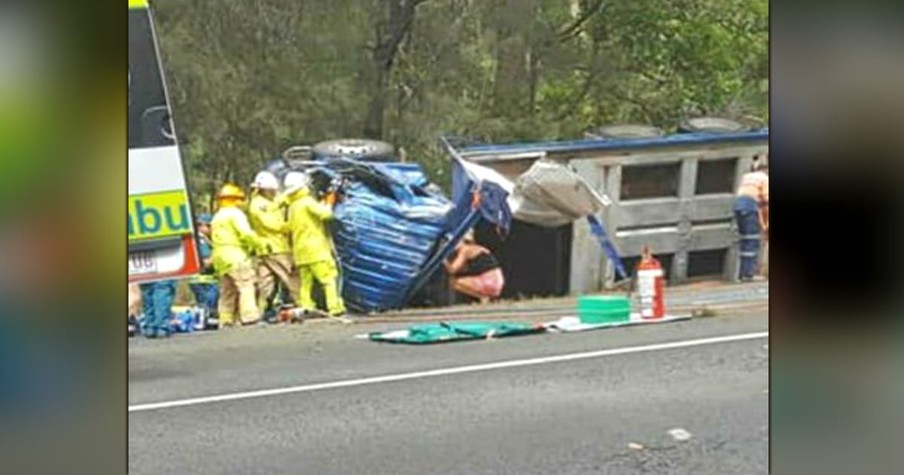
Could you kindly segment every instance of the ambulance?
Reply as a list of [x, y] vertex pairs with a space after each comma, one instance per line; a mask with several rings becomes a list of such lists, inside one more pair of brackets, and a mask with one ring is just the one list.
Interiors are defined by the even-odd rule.
[[134, 283], [173, 278], [184, 278], [198, 273], [200, 268], [196, 244], [194, 224], [183, 164], [171, 117], [171, 111], [151, 12], [147, 0], [128, 0], [129, 53], [128, 90], [128, 242], [129, 282]]

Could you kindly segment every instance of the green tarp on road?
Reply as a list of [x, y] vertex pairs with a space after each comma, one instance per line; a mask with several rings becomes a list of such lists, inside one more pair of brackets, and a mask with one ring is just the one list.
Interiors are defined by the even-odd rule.
[[521, 323], [503, 322], [466, 322], [462, 323], [450, 322], [433, 323], [413, 325], [407, 329], [387, 332], [375, 332], [359, 336], [372, 341], [407, 344], [431, 344], [455, 341], [499, 338], [539, 333], [547, 330], [541, 325], [533, 325]]

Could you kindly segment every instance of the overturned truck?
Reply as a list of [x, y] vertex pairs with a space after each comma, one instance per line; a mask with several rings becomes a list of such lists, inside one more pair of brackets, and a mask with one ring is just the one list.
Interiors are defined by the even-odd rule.
[[513, 218], [546, 226], [588, 218], [608, 253], [617, 259], [617, 254], [606, 238], [602, 224], [595, 217], [607, 201], [571, 170], [551, 162], [540, 161], [518, 181], [512, 182], [491, 170], [461, 159], [449, 142], [442, 141], [452, 160], [453, 180], [452, 197], [448, 198], [431, 182], [418, 164], [392, 161], [393, 148], [381, 142], [354, 140], [339, 140], [309, 147], [294, 147], [265, 168], [280, 177], [293, 170], [309, 174], [316, 195], [336, 191], [340, 197], [331, 228], [336, 257], [340, 265], [342, 294], [349, 309], [357, 313], [367, 314], [403, 308], [438, 274], [444, 262], [467, 231], [482, 221], [493, 227], [502, 237], [507, 233]]

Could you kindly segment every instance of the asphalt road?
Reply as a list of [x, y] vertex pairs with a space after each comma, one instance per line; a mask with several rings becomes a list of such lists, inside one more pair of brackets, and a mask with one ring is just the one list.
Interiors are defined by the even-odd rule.
[[[129, 347], [129, 472], [136, 474], [613, 474], [760, 474], [768, 472], [768, 347], [764, 338], [598, 356], [581, 359], [433, 375], [425, 371], [769, 331], [766, 310], [757, 313], [574, 334], [535, 335], [502, 340], [454, 343], [424, 347], [386, 345], [353, 339], [355, 333], [400, 327], [326, 324], [256, 328], [179, 337], [161, 341], [132, 340]], [[149, 409], [146, 405], [221, 395], [236, 395], [237, 399]], [[360, 379], [412, 373], [411, 379], [362, 383]], [[251, 391], [301, 387], [301, 392], [255, 396]], [[350, 381], [349, 386], [324, 388], [310, 385]], [[675, 428], [690, 433], [686, 441], [669, 433]]]

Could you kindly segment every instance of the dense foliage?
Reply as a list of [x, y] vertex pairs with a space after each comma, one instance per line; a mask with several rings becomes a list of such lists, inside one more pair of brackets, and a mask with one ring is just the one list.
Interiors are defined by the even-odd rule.
[[683, 117], [705, 114], [768, 120], [768, 0], [159, 0], [153, 2], [176, 120], [185, 148], [193, 189], [204, 195], [226, 178], [248, 181], [263, 161], [277, 157], [287, 146], [343, 137], [381, 138], [405, 149], [408, 159], [422, 162], [434, 178], [445, 183], [444, 157], [435, 144], [442, 133], [495, 141], [575, 137], [598, 125], [632, 122], [671, 128]]

